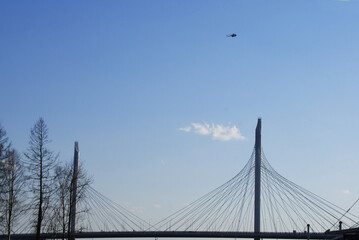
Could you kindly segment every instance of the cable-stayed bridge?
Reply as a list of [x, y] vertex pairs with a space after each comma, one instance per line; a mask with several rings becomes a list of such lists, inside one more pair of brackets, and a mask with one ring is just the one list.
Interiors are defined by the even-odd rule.
[[[87, 189], [84, 200], [75, 205], [75, 211], [72, 217], [70, 234], [66, 235], [49, 221], [43, 228], [42, 239], [82, 238], [157, 238], [161, 237], [188, 238], [252, 238], [257, 240], [261, 238], [284, 239], [359, 239], [359, 218], [346, 210], [339, 207], [283, 177], [272, 168], [263, 152], [261, 141], [261, 119], [258, 119], [255, 147], [247, 163], [239, 173], [227, 182], [190, 204], [155, 224], [151, 225], [123, 207], [112, 201], [91, 187]], [[33, 213], [29, 211], [24, 213], [17, 223], [13, 230], [12, 239], [35, 239], [33, 223], [29, 220]], [[0, 239], [8, 237], [0, 234]]]

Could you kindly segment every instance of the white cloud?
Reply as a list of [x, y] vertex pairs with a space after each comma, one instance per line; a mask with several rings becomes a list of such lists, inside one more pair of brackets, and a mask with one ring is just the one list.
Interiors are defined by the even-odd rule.
[[186, 132], [190, 132], [191, 131], [191, 127], [182, 127], [184, 128], [179, 128], [178, 130]]
[[342, 193], [348, 195], [346, 194], [351, 194], [350, 190], [346, 189], [347, 190], [343, 190]]
[[240, 131], [239, 130], [235, 125], [232, 127], [225, 127], [220, 125], [216, 125], [213, 129], [213, 131], [212, 135], [214, 139], [217, 139], [223, 141], [235, 140], [236, 139], [241, 140], [245, 140], [245, 137], [241, 135]]
[[193, 129], [194, 127], [194, 132], [201, 135], [210, 135], [211, 133], [211, 129], [209, 125], [210, 124], [204, 123], [203, 125], [198, 123], [192, 123]]
[[143, 207], [138, 207], [134, 206], [131, 208], [131, 212], [135, 214], [139, 214], [143, 213]]
[[161, 208], [161, 205], [159, 204], [154, 204], [153, 207], [156, 208]]
[[190, 126], [178, 129], [187, 132], [193, 132], [200, 135], [205, 135], [212, 136], [212, 139], [217, 140], [223, 141], [236, 140], [245, 140], [246, 138], [242, 135], [241, 134], [239, 130], [235, 125], [231, 126], [225, 126], [218, 124], [214, 124], [212, 123], [211, 125], [207, 123], [199, 124], [201, 123], [191, 123], [192, 127]]

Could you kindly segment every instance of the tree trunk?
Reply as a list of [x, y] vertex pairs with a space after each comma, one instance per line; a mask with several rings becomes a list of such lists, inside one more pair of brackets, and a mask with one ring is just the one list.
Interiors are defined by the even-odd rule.
[[8, 214], [7, 230], [8, 236], [8, 240], [11, 240], [11, 235], [12, 217], [12, 213], [14, 201], [13, 197], [14, 185], [13, 173], [13, 169], [10, 169], [11, 178], [10, 176], [9, 181], [9, 193]]
[[42, 155], [42, 148], [40, 145], [40, 180], [39, 187], [40, 191], [39, 196], [39, 203], [38, 216], [36, 232], [36, 239], [39, 240], [40, 240], [41, 227], [42, 221], [42, 213], [43, 195], [43, 183], [42, 181], [43, 179]]

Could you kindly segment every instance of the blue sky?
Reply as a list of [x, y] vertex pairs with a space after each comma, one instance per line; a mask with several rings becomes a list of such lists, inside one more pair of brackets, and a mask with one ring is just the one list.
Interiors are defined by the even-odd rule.
[[[359, 128], [357, 124], [359, 119], [359, 1], [312, 0], [300, 1], [272, 0], [252, 1], [165, 1], [0, 1], [0, 121], [17, 149], [22, 152], [26, 150], [30, 129], [39, 117], [44, 117], [50, 130], [51, 148], [60, 154], [60, 160], [65, 161], [72, 159], [74, 140], [79, 141], [82, 161], [95, 182], [94, 187], [113, 200], [128, 207], [144, 218], [154, 221], [169, 214], [218, 186], [240, 171], [251, 155], [257, 118], [263, 117], [263, 147], [268, 159], [276, 170], [289, 179], [347, 209], [359, 196], [357, 183], [359, 163], [357, 155]], [[221, 132], [223, 138], [214, 136], [217, 126], [233, 132]], [[229, 33], [237, 33], [237, 38], [226, 38]], [[194, 126], [206, 126], [202, 132]], [[182, 130], [187, 127], [192, 127], [190, 133]]]

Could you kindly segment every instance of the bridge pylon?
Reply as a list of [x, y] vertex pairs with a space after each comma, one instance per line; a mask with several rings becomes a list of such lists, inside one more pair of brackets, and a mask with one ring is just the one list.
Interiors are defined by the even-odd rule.
[[[70, 234], [73, 235], [76, 231], [76, 221], [77, 201], [77, 194], [78, 182], [79, 162], [79, 148], [77, 140], [75, 143], [74, 150], [74, 155], [73, 170], [72, 187], [71, 185], [72, 191], [71, 207], [70, 230]], [[72, 236], [71, 239], [74, 239]]]
[[[254, 212], [254, 233], [260, 233], [260, 213], [261, 191], [261, 155], [262, 150], [261, 149], [261, 118], [258, 118], [258, 120], [255, 135], [255, 191]], [[261, 238], [255, 237], [254, 240], [258, 240]]]

